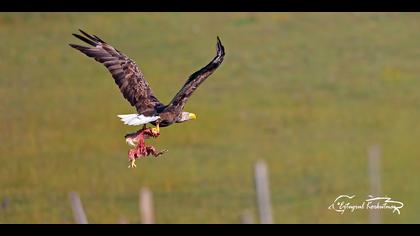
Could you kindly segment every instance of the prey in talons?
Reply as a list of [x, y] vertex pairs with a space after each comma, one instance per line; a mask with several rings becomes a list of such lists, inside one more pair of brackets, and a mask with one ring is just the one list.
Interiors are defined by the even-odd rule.
[[128, 134], [125, 137], [127, 144], [135, 148], [129, 150], [128, 154], [129, 164], [128, 168], [135, 168], [136, 166], [135, 162], [137, 158], [142, 157], [152, 156], [157, 157], [168, 151], [166, 150], [158, 151], [155, 147], [145, 144], [145, 139], [153, 138], [157, 138], [160, 134], [158, 125], [154, 128], [146, 128], [146, 125], [144, 125], [143, 128], [134, 133]]

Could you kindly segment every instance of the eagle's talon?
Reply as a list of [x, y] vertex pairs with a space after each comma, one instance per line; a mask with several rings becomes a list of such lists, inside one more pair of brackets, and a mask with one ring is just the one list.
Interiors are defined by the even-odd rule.
[[158, 137], [156, 135], [160, 134], [160, 130], [159, 123], [157, 123], [156, 126], [157, 127], [151, 128], [152, 133], [156, 136], [154, 137]]

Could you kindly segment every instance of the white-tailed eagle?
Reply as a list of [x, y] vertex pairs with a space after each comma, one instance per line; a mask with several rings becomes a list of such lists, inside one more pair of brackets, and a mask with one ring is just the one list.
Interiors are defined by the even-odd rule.
[[[82, 35], [74, 34], [73, 35], [91, 46], [83, 46], [72, 44], [68, 44], [72, 47], [101, 63], [108, 69], [123, 95], [137, 111], [138, 114], [118, 115], [123, 122], [128, 125], [143, 125], [143, 129], [134, 134], [125, 135], [129, 144], [141, 143], [145, 136], [157, 137], [159, 134], [159, 127], [165, 127], [173, 124], [188, 121], [197, 117], [194, 113], [182, 111], [189, 98], [193, 93], [220, 65], [223, 61], [225, 53], [224, 48], [218, 36], [217, 38], [216, 51], [216, 56], [205, 66], [191, 75], [179, 91], [169, 103], [165, 105], [158, 100], [138, 67], [134, 61], [100, 38], [94, 35], [91, 35], [81, 30]], [[146, 146], [137, 148], [141, 151], [137, 155], [145, 154]], [[146, 129], [147, 123], [153, 124], [156, 128]]]

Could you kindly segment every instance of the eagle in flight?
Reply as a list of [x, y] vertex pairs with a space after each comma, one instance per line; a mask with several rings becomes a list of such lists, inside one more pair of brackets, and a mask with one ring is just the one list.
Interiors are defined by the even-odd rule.
[[[82, 35], [76, 34], [72, 35], [91, 46], [83, 46], [72, 44], [69, 45], [104, 65], [112, 75], [115, 82], [126, 100], [137, 109], [137, 114], [117, 115], [126, 125], [143, 125], [143, 128], [136, 132], [125, 136], [127, 143], [137, 147], [129, 151], [129, 155], [130, 167], [135, 167], [135, 159], [139, 157], [151, 155], [158, 156], [164, 152], [157, 152], [153, 146], [147, 146], [143, 143], [145, 138], [156, 137], [160, 135], [160, 127], [164, 127], [169, 126], [175, 123], [180, 123], [197, 118], [194, 113], [183, 111], [184, 107], [189, 98], [193, 93], [220, 65], [223, 61], [225, 53], [224, 48], [218, 36], [217, 38], [216, 51], [216, 56], [205, 66], [191, 75], [179, 91], [167, 105], [161, 103], [153, 93], [143, 74], [134, 61], [100, 38], [95, 35], [91, 35], [79, 29]], [[147, 123], [156, 126], [152, 128], [146, 128]]]

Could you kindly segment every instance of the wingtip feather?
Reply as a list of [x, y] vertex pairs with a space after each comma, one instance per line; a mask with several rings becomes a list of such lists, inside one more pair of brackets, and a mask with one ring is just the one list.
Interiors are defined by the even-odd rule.
[[93, 41], [90, 39], [84, 37], [80, 35], [73, 33], [72, 35], [88, 44], [92, 46], [96, 46], [95, 47], [99, 44], [97, 42]]
[[225, 55], [225, 51], [224, 46], [223, 46], [219, 37], [218, 35], [217, 38], [217, 43], [216, 47], [217, 45], [217, 50], [218, 56], [223, 56]]

